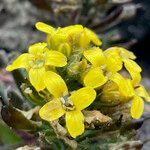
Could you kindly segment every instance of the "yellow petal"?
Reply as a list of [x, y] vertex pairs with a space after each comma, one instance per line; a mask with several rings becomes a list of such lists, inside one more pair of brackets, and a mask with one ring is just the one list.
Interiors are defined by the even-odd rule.
[[133, 82], [132, 80], [134, 86], [135, 85], [136, 85], [140, 82], [141, 78], [140, 72], [142, 71], [140, 66], [135, 62], [133, 60], [127, 59], [122, 60], [124, 61], [124, 63], [125, 67], [130, 74], [132, 78]]
[[141, 80], [141, 74], [139, 72], [135, 73], [137, 72], [133, 72], [131, 73], [130, 71], [130, 73], [132, 77], [132, 84], [135, 86], [139, 84]]
[[84, 48], [85, 47], [90, 43], [90, 39], [86, 33], [85, 30], [81, 33], [79, 40], [79, 43], [80, 47]]
[[34, 88], [38, 91], [40, 91], [44, 89], [45, 87], [44, 81], [45, 69], [43, 66], [42, 68], [36, 69], [31, 68], [29, 71], [29, 79]]
[[69, 44], [67, 43], [63, 43], [59, 46], [58, 51], [60, 52], [64, 54], [64, 55], [68, 57], [69, 55], [70, 57], [71, 52], [71, 48]]
[[49, 33], [47, 36], [46, 41], [48, 44], [51, 50], [58, 50], [60, 45], [63, 43], [65, 43], [67, 40], [67, 36], [62, 34], [55, 33], [51, 35]]
[[49, 33], [46, 38], [46, 41], [50, 49], [54, 49], [56, 47], [53, 48], [51, 45], [52, 42], [53, 44], [52, 39], [52, 37]]
[[123, 59], [134, 59], [132, 60], [136, 59], [136, 57], [133, 52], [127, 50], [121, 47], [117, 47], [117, 49]]
[[75, 138], [80, 135], [84, 132], [84, 117], [81, 111], [68, 111], [70, 112], [66, 112], [66, 118], [65, 116], [66, 120], [66, 126], [68, 130], [68, 131], [73, 138]]
[[65, 33], [69, 35], [73, 35], [79, 33], [83, 31], [83, 26], [81, 25], [70, 25], [72, 26], [63, 27], [65, 28], [60, 28], [59, 32], [61, 33]]
[[58, 34], [61, 35], [65, 35], [67, 40], [69, 40], [67, 41], [72, 43], [73, 41], [71, 40], [75, 40], [78, 35], [79, 37], [79, 35], [83, 30], [83, 26], [81, 25], [70, 25], [72, 26], [68, 26], [63, 28], [59, 28], [57, 31]]
[[122, 69], [122, 60], [119, 56], [118, 54], [114, 53], [115, 54], [109, 55], [107, 56], [106, 61], [106, 69], [109, 73], [110, 72], [114, 73]]
[[102, 50], [97, 47], [98, 48], [94, 48], [90, 50], [85, 50], [83, 54], [85, 58], [89, 61], [90, 61], [91, 64], [95, 67], [99, 67], [104, 64], [105, 64], [105, 58], [103, 54]]
[[129, 59], [125, 59], [123, 60], [125, 64], [124, 64], [127, 70], [130, 72], [130, 70], [133, 71], [137, 72], [141, 72], [142, 70], [140, 66], [134, 61]]
[[[103, 86], [102, 91], [100, 97], [100, 101], [105, 102], [109, 104], [114, 104], [112, 105], [116, 104], [123, 103], [126, 101], [126, 98], [122, 95], [118, 89], [118, 87], [116, 83], [112, 82], [108, 82]], [[128, 102], [128, 99], [127, 100]]]
[[133, 97], [135, 93], [134, 94], [134, 89], [131, 83], [131, 80], [123, 78], [119, 73], [117, 73], [113, 75], [110, 79], [111, 80], [117, 84], [119, 88], [119, 90], [125, 97], [129, 97], [129, 98]]
[[137, 95], [143, 98], [147, 101], [150, 102], [150, 97], [148, 93], [143, 85], [140, 85], [139, 87], [135, 89]]
[[143, 112], [144, 104], [143, 100], [141, 100], [143, 99], [137, 96], [135, 96], [132, 101], [131, 110], [131, 116], [135, 119], [139, 119], [141, 116]]
[[63, 79], [57, 74], [51, 71], [50, 71], [46, 72], [46, 73], [44, 77], [44, 82], [47, 88], [51, 94], [55, 97], [60, 97], [68, 94], [68, 90], [66, 85]]
[[44, 43], [38, 43], [34, 44], [29, 47], [29, 53], [35, 55], [40, 54], [38, 53], [43, 53], [45, 49], [45, 48], [47, 45], [47, 44], [43, 42]]
[[84, 28], [85, 31], [87, 35], [90, 39], [95, 45], [100, 46], [102, 43], [100, 39], [98, 37], [93, 31], [87, 28]]
[[81, 72], [85, 71], [86, 67], [87, 69], [87, 60], [83, 58], [80, 62], [79, 67], [79, 69]]
[[92, 69], [85, 75], [84, 80], [84, 82], [85, 86], [89, 86], [95, 88], [97, 88], [101, 86], [107, 82], [108, 78], [103, 75], [103, 73], [99, 67], [97, 67]]
[[46, 61], [45, 59], [46, 63], [44, 64], [53, 66], [58, 67], [62, 67], [66, 65], [67, 63], [67, 59], [65, 55], [57, 51], [54, 51], [53, 50], [45, 52], [46, 57]]
[[28, 60], [28, 53], [25, 53], [16, 58], [12, 64], [6, 67], [7, 72], [8, 71], [12, 71], [19, 68], [23, 68], [27, 69], [28, 67], [28, 62], [27, 64]]
[[87, 66], [87, 60], [83, 58], [81, 61], [73, 64], [73, 62], [68, 68], [68, 73], [71, 74], [76, 74], [81, 73], [82, 75], [81, 76], [81, 80], [83, 80], [83, 74], [85, 73]]
[[39, 114], [41, 118], [47, 121], [52, 121], [57, 119], [64, 115], [65, 111], [62, 107], [61, 104], [61, 103], [59, 99], [55, 99], [47, 103], [40, 109]]
[[108, 48], [105, 52], [106, 53], [118, 53], [121, 58], [124, 59], [135, 59], [136, 57], [133, 52], [131, 52], [121, 47], [112, 47]]
[[54, 32], [55, 28], [53, 28], [53, 27], [46, 24], [42, 22], [37, 22], [35, 26], [36, 26], [37, 29], [43, 32], [50, 34]]
[[96, 97], [96, 93], [94, 89], [90, 87], [84, 87], [74, 92], [70, 97], [71, 100], [75, 106], [76, 109], [81, 110], [85, 109], [87, 107], [93, 102]]
[[55, 34], [53, 34], [50, 39], [50, 48], [53, 50], [58, 50], [58, 48], [60, 45], [60, 44], [68, 42], [67, 41], [67, 39], [68, 35], [61, 33], [63, 34], [57, 33]]
[[117, 47], [111, 47], [109, 48], [104, 51], [104, 55], [107, 57], [115, 55], [115, 56], [120, 54], [118, 53], [117, 48]]

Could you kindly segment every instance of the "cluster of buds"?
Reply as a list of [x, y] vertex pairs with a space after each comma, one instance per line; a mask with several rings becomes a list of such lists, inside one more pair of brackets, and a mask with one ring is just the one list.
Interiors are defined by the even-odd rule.
[[[136, 57], [133, 53], [121, 47], [113, 47], [109, 48], [104, 51], [100, 48], [102, 42], [94, 32], [89, 29], [84, 27], [81, 25], [74, 25], [62, 28], [54, 28], [42, 22], [39, 22], [35, 24], [37, 29], [47, 34], [46, 42], [33, 44], [29, 48], [28, 52], [21, 55], [10, 65], [5, 69], [8, 71], [12, 71], [16, 69], [23, 68], [27, 71], [27, 78], [38, 93], [44, 93], [46, 96], [46, 102], [41, 108], [39, 112], [40, 117], [45, 120], [50, 122], [65, 116], [66, 127], [70, 135], [74, 138], [83, 133], [85, 129], [84, 122], [84, 116], [82, 111], [91, 105], [95, 99], [101, 103], [103, 102], [112, 104], [122, 104], [131, 101], [131, 116], [136, 119], [140, 118], [142, 114], [144, 105], [144, 100], [150, 101], [150, 97], [144, 87], [140, 84], [141, 78], [141, 67], [134, 61]], [[123, 73], [127, 71], [127, 76]]]

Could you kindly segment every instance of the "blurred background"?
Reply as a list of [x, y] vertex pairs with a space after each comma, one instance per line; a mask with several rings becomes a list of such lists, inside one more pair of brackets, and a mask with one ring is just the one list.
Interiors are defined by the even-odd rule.
[[[122, 46], [132, 51], [136, 54], [138, 63], [142, 66], [143, 70], [143, 78], [142, 82], [150, 92], [150, 57], [149, 53], [150, 33], [150, 0], [82, 0], [0, 0], [0, 92], [0, 96], [7, 99], [7, 94], [5, 91], [9, 90], [11, 84], [13, 87], [13, 80], [12, 76], [8, 73], [4, 69], [10, 58], [14, 55], [24, 52], [28, 49], [29, 44], [45, 40], [45, 34], [40, 32], [35, 29], [35, 22], [41, 21], [46, 23], [55, 27], [61, 26], [61, 27], [74, 24], [81, 24], [91, 29], [96, 32], [99, 36], [103, 43], [102, 48], [105, 49], [111, 46]], [[146, 141], [146, 139], [150, 139], [150, 121], [148, 118], [142, 126], [139, 131], [139, 138]], [[145, 112], [143, 117], [147, 117], [150, 111], [148, 103], [145, 107]], [[150, 145], [150, 141], [148, 140], [144, 145], [145, 150]], [[2, 139], [0, 135], [0, 144]]]
[[77, 1], [71, 0], [0, 0], [0, 48], [7, 52], [18, 51], [26, 51], [29, 44], [44, 40], [45, 39], [45, 35], [36, 30], [34, 25], [38, 21], [42, 21], [56, 27], [61, 26], [66, 26], [72, 24], [81, 24], [90, 28], [96, 32], [102, 40], [104, 49], [110, 46], [116, 45], [120, 45], [129, 49], [133, 51], [138, 55], [138, 60], [143, 59], [148, 62], [149, 58], [148, 55], [149, 51], [148, 48], [148, 44], [150, 37], [150, 0], [144, 0], [143, 1], [137, 0], [75, 0]]

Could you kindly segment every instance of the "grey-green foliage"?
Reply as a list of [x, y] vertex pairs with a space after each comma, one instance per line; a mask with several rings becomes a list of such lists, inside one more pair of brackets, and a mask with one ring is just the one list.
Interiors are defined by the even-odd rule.
[[[28, 82], [26, 73], [22, 70], [18, 70], [10, 73], [15, 78], [15, 82], [13, 82], [13, 88], [8, 88], [7, 84], [3, 81], [0, 85], [0, 93], [2, 100], [3, 105], [1, 114], [3, 119], [7, 125], [17, 130], [23, 131], [27, 133], [30, 132], [34, 136], [35, 140], [38, 139], [38, 145], [44, 149], [49, 148], [56, 150], [71, 149], [63, 140], [58, 138], [50, 125], [44, 122], [43, 121], [43, 125], [38, 123], [39, 119], [37, 116], [33, 119], [29, 120], [17, 109], [25, 110], [29, 110], [37, 105], [44, 105], [45, 101], [34, 89], [30, 83]], [[105, 150], [109, 149], [109, 146], [114, 147], [114, 148], [120, 144], [127, 141], [132, 141], [135, 135], [135, 131], [142, 125], [143, 120], [139, 120], [135, 122], [122, 123], [120, 118], [118, 115], [118, 120], [116, 119], [112, 124], [107, 126], [99, 125], [95, 129], [91, 130], [86, 129], [84, 134], [75, 139], [78, 144], [77, 149], [96, 150]], [[0, 135], [2, 143], [8, 140], [8, 143], [15, 142], [19, 141], [16, 135], [9, 130], [8, 131], [9, 127], [4, 127], [5, 130], [3, 130], [3, 124], [2, 127], [2, 135]], [[74, 81], [74, 74], [72, 74], [72, 79], [68, 80], [65, 76], [69, 73], [65, 69], [61, 72], [58, 70], [60, 73], [68, 83]], [[24, 88], [20, 88], [21, 84], [25, 82], [25, 88], [29, 86], [32, 90], [32, 96], [24, 92]], [[76, 89], [76, 85], [72, 85], [72, 89]], [[9, 135], [5, 138], [5, 132]], [[10, 138], [9, 137], [10, 134]]]
[[10, 127], [9, 127], [5, 124], [1, 122], [0, 123], [0, 141], [3, 145], [4, 143], [6, 147], [6, 144], [8, 146], [17, 144], [21, 143], [22, 140], [21, 139], [15, 132], [10, 129]]

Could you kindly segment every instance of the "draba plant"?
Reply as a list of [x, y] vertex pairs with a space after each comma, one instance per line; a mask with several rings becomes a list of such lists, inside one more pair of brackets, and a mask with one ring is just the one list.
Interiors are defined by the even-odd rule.
[[[94, 130], [103, 127], [107, 133], [106, 127], [114, 126], [117, 118], [112, 115], [118, 112], [124, 115], [123, 110], [117, 109], [126, 106], [130, 106], [126, 108], [131, 110], [126, 112], [131, 115], [132, 118], [139, 119], [143, 113], [144, 101], [150, 101], [150, 97], [144, 87], [140, 82], [141, 80], [141, 67], [135, 62], [136, 56], [131, 52], [121, 47], [112, 47], [103, 51], [100, 47], [103, 43], [94, 32], [87, 28], [80, 25], [74, 25], [61, 28], [62, 27], [55, 28], [39, 21], [36, 25], [36, 28], [42, 32], [46, 33], [47, 37], [45, 42], [37, 43], [29, 46], [28, 53], [25, 53], [17, 57], [11, 64], [6, 67], [6, 71], [12, 71], [17, 69], [24, 68], [26, 73], [23, 77], [27, 79], [21, 83], [21, 90], [29, 101], [33, 103], [36, 106], [40, 105], [39, 115], [43, 122], [50, 122], [51, 127], [52, 127], [57, 135], [57, 138], [63, 139], [69, 146], [76, 148], [80, 140], [80, 136], [90, 129]], [[130, 116], [128, 115], [125, 117], [130, 121]], [[75, 137], [79, 140], [73, 143]], [[46, 128], [49, 130], [50, 126]], [[109, 112], [112, 107], [111, 113]]]

